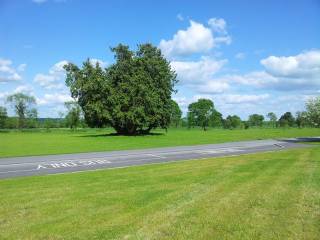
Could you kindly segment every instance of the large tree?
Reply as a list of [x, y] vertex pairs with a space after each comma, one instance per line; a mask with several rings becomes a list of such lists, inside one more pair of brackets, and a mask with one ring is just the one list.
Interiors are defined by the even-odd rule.
[[18, 123], [19, 128], [21, 128], [25, 127], [25, 119], [27, 114], [31, 111], [31, 107], [36, 104], [36, 101], [34, 97], [21, 93], [17, 93], [7, 97], [7, 101], [11, 103], [14, 107], [14, 109], [17, 115], [19, 120]]
[[205, 131], [209, 124], [210, 118], [212, 114], [214, 109], [214, 105], [212, 101], [208, 99], [200, 99], [196, 102], [192, 103], [188, 106], [188, 120], [192, 121], [192, 123], [203, 128]]
[[320, 96], [317, 97], [313, 98], [312, 98], [308, 100], [306, 104], [307, 116], [308, 120], [311, 124], [312, 125], [316, 127], [320, 127]]
[[146, 133], [157, 127], [165, 128], [170, 124], [171, 104], [171, 96], [174, 91], [174, 87], [177, 81], [175, 72], [171, 69], [170, 64], [163, 56], [160, 50], [150, 44], [145, 44], [139, 45], [136, 52], [130, 50], [128, 46], [120, 44], [116, 47], [111, 49], [115, 56], [116, 62], [103, 70], [98, 63], [94, 66], [88, 60], [83, 64], [82, 69], [70, 63], [65, 67], [67, 74], [66, 83], [70, 88], [72, 97], [76, 98], [83, 111], [85, 119], [89, 126], [98, 127], [106, 125], [110, 125], [120, 134], [129, 134]]
[[253, 114], [249, 116], [249, 120], [248, 121], [250, 126], [256, 126], [261, 127], [263, 125], [264, 117], [265, 116], [257, 114]]

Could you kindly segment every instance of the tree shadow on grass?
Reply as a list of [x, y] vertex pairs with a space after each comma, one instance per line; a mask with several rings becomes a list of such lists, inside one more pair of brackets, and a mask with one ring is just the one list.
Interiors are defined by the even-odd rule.
[[320, 142], [320, 137], [297, 137], [299, 138], [291, 139], [286, 139], [282, 141], [289, 142], [299, 143], [308, 142]]
[[127, 135], [114, 133], [108, 133], [104, 134], [95, 134], [81, 135], [77, 137], [117, 137], [126, 136], [130, 137], [147, 136], [160, 136], [165, 134], [163, 133], [143, 133], [131, 135]]

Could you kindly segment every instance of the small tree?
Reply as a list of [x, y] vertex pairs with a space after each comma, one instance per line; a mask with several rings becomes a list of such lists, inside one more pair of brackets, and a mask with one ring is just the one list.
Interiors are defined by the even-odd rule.
[[37, 127], [37, 123], [38, 113], [36, 108], [31, 108], [33, 109], [28, 110], [26, 114], [27, 118], [27, 124], [29, 128], [35, 128]]
[[235, 115], [232, 115], [234, 116], [229, 115], [224, 121], [224, 128], [228, 129], [232, 129], [240, 127], [242, 122], [241, 123], [241, 119], [239, 116]]
[[173, 100], [171, 100], [171, 108], [170, 119], [170, 123], [176, 127], [178, 127], [181, 121], [182, 112], [178, 104]]
[[270, 111], [267, 115], [267, 117], [272, 125], [273, 128], [276, 127], [277, 117], [275, 113], [271, 112]]
[[281, 127], [285, 127], [290, 126], [288, 127], [293, 127], [295, 123], [295, 120], [291, 113], [292, 112], [287, 112], [283, 114], [279, 119], [279, 124]]
[[314, 98], [312, 98], [307, 101], [306, 105], [306, 109], [307, 109], [306, 113], [308, 120], [312, 126], [316, 127], [320, 127], [320, 96]]
[[221, 127], [223, 123], [223, 121], [222, 114], [216, 110], [214, 109], [210, 117], [210, 126], [213, 127]]
[[65, 105], [66, 109], [67, 107], [68, 112], [66, 116], [66, 122], [67, 126], [71, 128], [72, 129], [76, 129], [80, 124], [81, 110], [79, 105], [75, 102], [71, 102], [73, 101], [69, 102], [66, 102]]
[[19, 120], [18, 123], [19, 128], [21, 128], [25, 127], [25, 121], [26, 115], [32, 105], [36, 104], [36, 101], [34, 97], [21, 93], [18, 93], [8, 96], [7, 101], [12, 104], [13, 104], [14, 108]]
[[196, 102], [192, 103], [188, 106], [188, 112], [190, 119], [196, 123], [196, 125], [202, 127], [205, 132], [209, 124], [210, 116], [211, 116], [214, 109], [214, 106], [212, 101], [208, 99], [200, 99]]
[[8, 117], [7, 114], [7, 109], [4, 107], [0, 106], [0, 128], [2, 129], [6, 127], [6, 121]]
[[304, 127], [308, 125], [308, 119], [307, 112], [303, 111], [304, 112], [297, 112], [296, 115], [296, 123], [299, 128], [300, 128]]
[[249, 116], [249, 118], [248, 122], [250, 126], [255, 126], [262, 127], [264, 119], [263, 115], [255, 114], [253, 114]]

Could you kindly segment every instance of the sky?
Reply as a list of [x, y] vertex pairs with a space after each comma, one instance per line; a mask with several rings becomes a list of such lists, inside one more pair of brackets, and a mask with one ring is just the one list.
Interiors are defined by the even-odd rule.
[[11, 94], [21, 92], [31, 95], [36, 98], [38, 112], [40, 117], [57, 117], [65, 111], [64, 102], [71, 100], [69, 89], [65, 86], [64, 64], [72, 62], [80, 66], [88, 57], [92, 63], [98, 62], [105, 67], [115, 62], [110, 48], [120, 43], [129, 45], [132, 50], [136, 49], [137, 44], [149, 42], [160, 48], [163, 54], [170, 62], [172, 68], [176, 71], [179, 82], [175, 88], [179, 91], [173, 96], [185, 114], [189, 104], [200, 98], [207, 98], [213, 101], [216, 109], [225, 116], [236, 114], [245, 120], [251, 114], [256, 113], [265, 115], [269, 112], [275, 112], [278, 117], [286, 111], [296, 112], [304, 110], [306, 101], [310, 98], [320, 95], [320, 0], [276, 0], [192, 1], [173, 0], [152, 1], [46, 0], [0, 0], [0, 106], [6, 106], [10, 115], [14, 114], [12, 107], [4, 100]]

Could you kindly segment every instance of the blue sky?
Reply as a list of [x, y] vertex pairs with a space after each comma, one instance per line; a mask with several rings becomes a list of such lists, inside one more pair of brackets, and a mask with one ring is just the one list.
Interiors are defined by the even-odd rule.
[[252, 113], [265, 114], [273, 110], [278, 116], [286, 111], [294, 112], [304, 110], [304, 104], [307, 99], [320, 94], [320, 1], [310, 0], [290, 1], [132, 1], [29, 0], [0, 0], [0, 105], [5, 105], [5, 97], [16, 92], [25, 92], [36, 97], [40, 117], [57, 117], [59, 112], [64, 112], [63, 102], [70, 100], [69, 90], [64, 86], [64, 77], [63, 64], [69, 61], [80, 64], [88, 57], [106, 66], [113, 62], [113, 56], [108, 48], [122, 42], [134, 49], [138, 43], [150, 42], [159, 47], [178, 74], [179, 83], [177, 87], [178, 92], [174, 97], [185, 113], [189, 103], [203, 97], [213, 99], [216, 108], [225, 115], [236, 114], [245, 119]]

